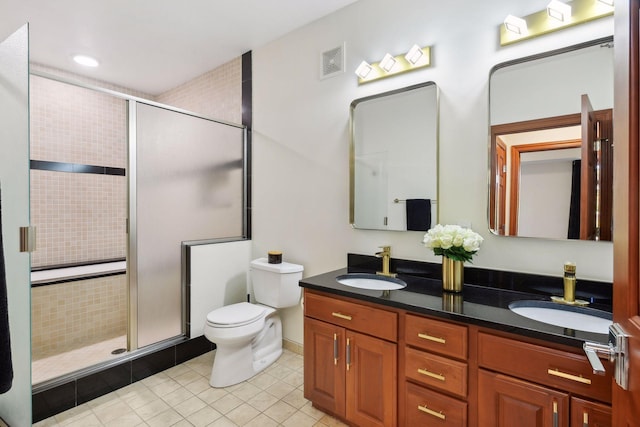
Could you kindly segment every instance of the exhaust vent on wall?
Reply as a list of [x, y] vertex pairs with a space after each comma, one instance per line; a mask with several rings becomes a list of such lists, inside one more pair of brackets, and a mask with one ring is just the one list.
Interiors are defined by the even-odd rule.
[[320, 78], [323, 79], [340, 74], [344, 72], [345, 56], [345, 44], [343, 43], [340, 45], [332, 49], [323, 52], [321, 56], [321, 67]]

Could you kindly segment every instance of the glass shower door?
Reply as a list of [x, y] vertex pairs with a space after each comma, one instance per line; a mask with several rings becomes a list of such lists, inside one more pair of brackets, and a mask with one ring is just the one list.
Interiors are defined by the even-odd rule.
[[186, 317], [185, 308], [185, 290], [182, 273], [182, 243], [188, 241], [243, 237], [245, 220], [244, 209], [245, 204], [244, 179], [245, 127], [206, 119], [167, 108], [129, 101], [130, 150], [130, 207], [129, 263], [130, 311], [130, 350], [136, 349], [185, 334]]
[[[13, 381], [2, 385], [12, 387], [0, 396], [0, 417], [11, 426], [31, 426], [31, 372], [30, 293], [30, 254], [20, 252], [19, 227], [29, 226], [29, 80], [28, 25], [25, 25], [0, 44], [0, 190], [2, 221], [1, 231], [4, 255], [3, 259], [6, 270], [6, 288], [7, 292], [9, 325], [0, 326], [1, 341], [5, 341], [10, 330], [10, 338]], [[4, 360], [8, 354], [5, 346], [0, 351]], [[0, 314], [6, 316], [7, 306], [0, 307]], [[6, 371], [0, 375], [6, 382], [9, 377]], [[6, 362], [1, 364], [3, 369], [7, 369]]]

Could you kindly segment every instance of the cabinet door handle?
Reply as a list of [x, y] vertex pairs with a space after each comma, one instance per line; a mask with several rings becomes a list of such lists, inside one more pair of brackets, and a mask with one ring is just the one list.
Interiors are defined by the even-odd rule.
[[348, 371], [350, 370], [351, 360], [351, 349], [350, 340], [351, 339], [347, 338], [346, 345], [346, 370]]
[[557, 427], [559, 426], [558, 421], [559, 423], [558, 409], [558, 405], [556, 401], [554, 401], [553, 404], [553, 427]]
[[548, 374], [554, 376], [573, 381], [578, 382], [584, 384], [590, 385], [592, 382], [589, 378], [585, 378], [581, 376], [578, 376], [567, 373], [560, 371], [557, 369], [548, 369]]
[[441, 412], [437, 412], [427, 407], [422, 405], [418, 405], [418, 410], [443, 420], [447, 419], [445, 414]]
[[583, 427], [588, 427], [589, 425], [589, 421], [588, 412], [584, 412], [583, 415]]
[[439, 380], [444, 382], [445, 380], [445, 376], [431, 372], [425, 369], [419, 369], [416, 371], [420, 374]]
[[332, 312], [332, 316], [342, 319], [347, 320], [352, 320], [352, 316], [342, 314], [338, 312]]
[[333, 338], [333, 351], [334, 361], [334, 365], [337, 365], [338, 359], [338, 342], [337, 335], [338, 334], [334, 333]]
[[445, 342], [447, 341], [443, 338], [436, 337], [426, 334], [422, 333], [418, 333], [418, 337], [424, 339], [435, 342], [443, 344], [447, 343]]

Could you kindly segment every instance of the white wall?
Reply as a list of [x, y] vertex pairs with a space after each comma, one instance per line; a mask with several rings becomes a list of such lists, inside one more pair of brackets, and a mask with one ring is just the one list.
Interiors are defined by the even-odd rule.
[[250, 263], [251, 241], [247, 240], [192, 246], [191, 251], [190, 317], [190, 339], [203, 335], [207, 314], [213, 310], [228, 305], [246, 301], [247, 289], [247, 277]]
[[[271, 248], [283, 249], [285, 261], [304, 264], [306, 277], [346, 266], [346, 252], [373, 254], [380, 245], [391, 244], [393, 257], [435, 262], [440, 260], [421, 245], [423, 233], [355, 230], [348, 225], [348, 126], [350, 101], [361, 97], [425, 81], [434, 81], [440, 88], [440, 185], [438, 200], [440, 223], [469, 222], [486, 240], [474, 261], [474, 266], [561, 276], [563, 262], [570, 258], [577, 263], [578, 277], [612, 281], [612, 245], [604, 243], [557, 241], [497, 237], [488, 232], [487, 208], [488, 166], [488, 83], [490, 70], [495, 64], [612, 34], [613, 18], [607, 18], [506, 47], [499, 47], [498, 27], [507, 14], [524, 15], [544, 9], [548, 0], [516, 2], [509, 0], [483, 2], [456, 0], [445, 2], [430, 0], [361, 0], [356, 3], [254, 51], [253, 62], [253, 228], [254, 256], [263, 255]], [[376, 62], [387, 52], [398, 55], [415, 43], [433, 46], [433, 67], [360, 86], [353, 71], [362, 60]], [[346, 45], [346, 72], [333, 78], [319, 80], [320, 53], [340, 45], [344, 41]], [[302, 313], [299, 307], [284, 312], [284, 338], [302, 343]]]

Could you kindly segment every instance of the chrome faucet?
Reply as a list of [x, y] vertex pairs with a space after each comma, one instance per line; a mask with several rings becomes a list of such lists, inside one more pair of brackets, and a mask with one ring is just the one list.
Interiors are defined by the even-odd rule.
[[376, 274], [385, 276], [390, 277], [396, 277], [396, 273], [390, 273], [389, 269], [391, 253], [391, 246], [381, 246], [382, 251], [375, 253], [375, 257], [382, 258], [382, 271], [378, 271]]

